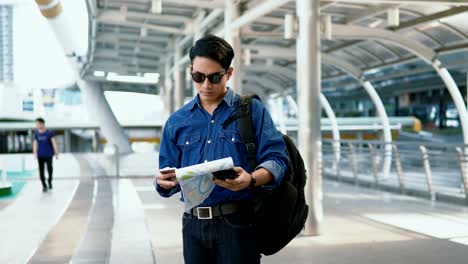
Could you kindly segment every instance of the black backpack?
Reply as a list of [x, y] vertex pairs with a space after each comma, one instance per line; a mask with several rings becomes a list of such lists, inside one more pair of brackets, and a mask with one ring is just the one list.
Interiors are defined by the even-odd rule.
[[[258, 248], [259, 252], [265, 255], [271, 255], [276, 253], [287, 245], [304, 227], [308, 214], [308, 206], [305, 201], [304, 189], [306, 181], [306, 172], [303, 160], [297, 148], [294, 143], [287, 135], [283, 135], [288, 156], [290, 160], [289, 168], [285, 174], [283, 179], [279, 186], [272, 191], [267, 191], [261, 188], [255, 188], [254, 192], [255, 210], [255, 228]], [[236, 114], [227, 119], [223, 124], [223, 127], [235, 120], [237, 120], [240, 134], [247, 149], [250, 170], [254, 171], [257, 165], [255, 157], [255, 134], [253, 130], [252, 119], [252, 98], [260, 100], [257, 95], [244, 95], [240, 97]]]

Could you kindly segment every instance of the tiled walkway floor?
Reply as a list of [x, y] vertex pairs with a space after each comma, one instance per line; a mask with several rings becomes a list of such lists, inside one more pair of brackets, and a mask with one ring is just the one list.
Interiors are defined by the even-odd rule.
[[[47, 193], [42, 193], [39, 181], [30, 179], [19, 195], [13, 200], [0, 202], [0, 263], [117, 263], [183, 263], [181, 243], [181, 216], [183, 207], [177, 196], [167, 199], [160, 198], [154, 191], [151, 177], [118, 179], [101, 176], [111, 169], [96, 165], [92, 159], [77, 156], [73, 161], [73, 168], [79, 167], [79, 171], [73, 173], [74, 177], [67, 177], [66, 164], [61, 164], [56, 171], [58, 175], [54, 189]], [[274, 256], [263, 257], [262, 263], [322, 263], [377, 263], [381, 264], [410, 263], [437, 264], [441, 263], [466, 264], [468, 257], [468, 207], [436, 203], [416, 198], [394, 195], [325, 181], [324, 192], [325, 215], [323, 221], [322, 235], [315, 237], [299, 236], [286, 248]], [[131, 167], [126, 167], [126, 173], [131, 173]], [[139, 172], [142, 176], [144, 171], [139, 167]]]

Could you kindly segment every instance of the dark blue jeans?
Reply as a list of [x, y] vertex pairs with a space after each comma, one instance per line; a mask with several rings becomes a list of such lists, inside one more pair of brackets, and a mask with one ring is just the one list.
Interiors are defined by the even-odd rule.
[[183, 247], [185, 264], [259, 264], [261, 255], [257, 252], [254, 230], [253, 227], [253, 211], [249, 209], [240, 212], [209, 220], [196, 218], [185, 212], [183, 216]]

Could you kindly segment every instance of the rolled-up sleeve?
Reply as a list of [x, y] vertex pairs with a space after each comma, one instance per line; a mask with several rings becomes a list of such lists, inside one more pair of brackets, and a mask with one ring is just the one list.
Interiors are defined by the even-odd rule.
[[253, 125], [254, 131], [256, 131], [255, 142], [256, 140], [256, 156], [258, 165], [256, 169], [263, 168], [269, 171], [273, 175], [275, 182], [270, 186], [275, 187], [281, 182], [288, 167], [289, 159], [286, 153], [286, 146], [282, 135], [276, 128], [270, 115], [267, 110], [260, 101], [254, 99], [252, 103]]
[[[170, 124], [169, 126], [170, 121], [169, 119], [164, 127], [160, 146], [159, 157], [159, 167], [160, 169], [168, 167], [175, 168], [179, 168], [180, 166], [179, 158], [180, 154], [180, 151], [178, 147], [174, 142], [171, 131]], [[165, 189], [159, 186], [155, 179], [154, 185], [157, 192], [163, 197], [169, 197], [180, 191], [180, 184], [168, 190]]]

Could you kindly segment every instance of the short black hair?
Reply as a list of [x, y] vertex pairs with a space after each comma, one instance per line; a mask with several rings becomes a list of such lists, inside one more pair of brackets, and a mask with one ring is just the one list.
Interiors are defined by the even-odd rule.
[[37, 117], [35, 121], [40, 123], [45, 124], [45, 120], [43, 118], [39, 117], [38, 119]]
[[223, 39], [213, 35], [208, 35], [200, 39], [195, 42], [194, 46], [191, 47], [189, 54], [191, 62], [192, 63], [196, 56], [205, 57], [213, 60], [219, 63], [223, 68], [223, 69], [228, 70], [234, 57], [234, 52], [232, 46], [228, 42]]

